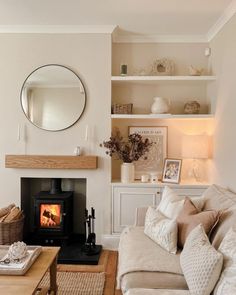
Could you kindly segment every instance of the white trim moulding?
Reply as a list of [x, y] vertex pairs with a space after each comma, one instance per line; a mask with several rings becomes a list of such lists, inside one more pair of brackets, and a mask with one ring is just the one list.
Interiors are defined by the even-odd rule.
[[217, 21], [211, 28], [208, 32], [206, 36], [207, 41], [210, 42], [220, 31], [224, 26], [233, 16], [236, 12], [236, 0], [232, 0], [232, 1], [222, 14]]
[[208, 41], [206, 37], [207, 36], [201, 35], [148, 35], [128, 34], [113, 34], [113, 42], [116, 43], [207, 43]]
[[116, 25], [63, 25], [0, 25], [0, 33], [31, 33], [58, 34], [90, 34], [112, 34], [116, 27]]

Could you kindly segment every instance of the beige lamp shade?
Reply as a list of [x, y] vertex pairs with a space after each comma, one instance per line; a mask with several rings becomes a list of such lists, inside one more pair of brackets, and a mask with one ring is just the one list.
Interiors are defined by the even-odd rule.
[[210, 156], [210, 147], [209, 142], [210, 144], [210, 138], [208, 135], [204, 134], [202, 135], [183, 135], [182, 140], [182, 156], [183, 158], [196, 159], [208, 159]]

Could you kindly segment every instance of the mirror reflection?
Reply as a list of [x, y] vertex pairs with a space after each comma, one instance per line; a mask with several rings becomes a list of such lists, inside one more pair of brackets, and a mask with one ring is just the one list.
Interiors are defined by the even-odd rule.
[[59, 65], [47, 65], [39, 68], [32, 72], [27, 78], [22, 86], [21, 95], [21, 102], [23, 110], [27, 118], [35, 125], [40, 128], [51, 131], [56, 131], [65, 129], [76, 123], [82, 114], [84, 110], [86, 102], [86, 95], [84, 87], [80, 79], [73, 71], [66, 67]]

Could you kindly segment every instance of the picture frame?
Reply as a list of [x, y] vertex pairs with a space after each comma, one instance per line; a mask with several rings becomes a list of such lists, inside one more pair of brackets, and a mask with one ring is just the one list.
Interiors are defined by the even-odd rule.
[[[145, 156], [140, 158], [138, 161], [134, 162], [135, 168], [135, 179], [140, 180], [142, 175], [147, 174], [156, 174], [158, 179], [161, 179], [162, 175], [163, 167], [164, 163], [164, 159], [167, 158], [168, 130], [168, 126], [128, 126], [128, 133], [130, 134], [137, 133], [141, 135], [144, 139], [147, 138], [154, 143], [151, 147], [149, 151]], [[147, 155], [147, 159], [143, 158]]]
[[164, 162], [164, 165], [162, 177], [162, 182], [173, 183], [174, 183], [178, 184], [180, 181], [181, 170], [182, 164], [182, 160], [180, 159], [176, 159], [166, 158]]

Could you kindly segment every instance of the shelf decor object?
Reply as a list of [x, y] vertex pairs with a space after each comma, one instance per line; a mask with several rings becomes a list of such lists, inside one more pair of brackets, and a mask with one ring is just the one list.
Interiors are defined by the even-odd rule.
[[165, 159], [165, 161], [163, 171], [162, 182], [173, 183], [179, 183], [180, 181], [180, 177], [182, 161], [181, 159]]
[[113, 104], [112, 107], [112, 114], [132, 114], [132, 112], [133, 104], [131, 103], [127, 103], [129, 104]]
[[200, 110], [200, 103], [199, 103], [196, 101], [191, 101], [187, 102], [184, 106], [184, 113], [187, 114], [199, 114]]
[[154, 101], [151, 107], [151, 110], [152, 114], [159, 114], [168, 113], [168, 112], [170, 108], [170, 102], [166, 101], [168, 100], [162, 97], [154, 97], [153, 99]]
[[121, 166], [121, 182], [125, 183], [134, 182], [134, 166], [133, 162], [137, 162], [141, 157], [146, 161], [146, 155], [149, 151], [153, 144], [148, 138], [143, 138], [140, 134], [136, 133], [129, 134], [128, 139], [124, 139], [121, 135], [119, 130], [116, 130], [112, 135], [108, 141], [105, 141], [99, 146], [107, 148], [106, 155], [107, 153], [110, 157], [115, 156], [124, 163]]
[[121, 166], [121, 182], [123, 183], [127, 183], [134, 182], [135, 176], [135, 167], [133, 162], [131, 163], [122, 163]]
[[157, 126], [147, 127], [139, 126], [135, 127], [131, 126], [133, 127], [129, 127], [129, 134], [135, 133], [140, 134], [143, 138], [147, 138], [148, 140], [154, 144], [150, 148], [149, 152], [147, 154], [147, 159], [141, 158], [135, 162], [135, 179], [141, 179], [141, 175], [155, 173], [160, 180], [161, 178], [163, 167], [164, 160], [167, 156], [167, 135], [168, 127], [155, 127]]
[[5, 168], [14, 168], [37, 169], [96, 169], [98, 165], [98, 156], [72, 156], [50, 155], [5, 155]]
[[173, 61], [166, 58], [160, 58], [162, 59], [158, 59], [153, 62], [151, 73], [153, 75], [172, 75], [174, 71], [174, 63]]

